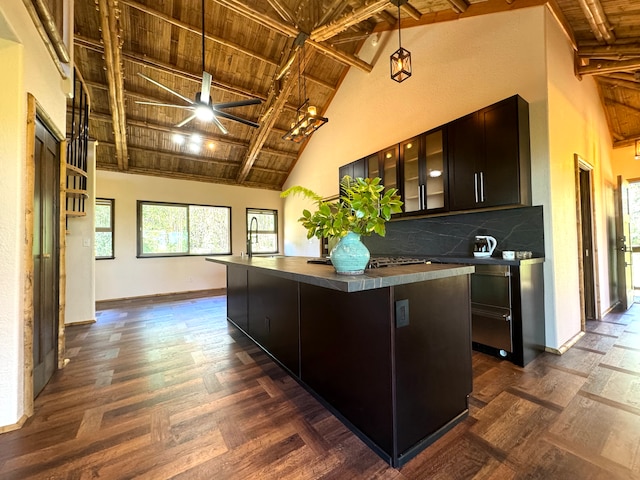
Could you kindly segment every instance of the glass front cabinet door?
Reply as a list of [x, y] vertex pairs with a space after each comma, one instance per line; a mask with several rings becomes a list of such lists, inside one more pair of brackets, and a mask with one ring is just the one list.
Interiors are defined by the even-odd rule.
[[440, 128], [415, 137], [400, 144], [400, 163], [402, 167], [402, 192], [404, 204], [403, 209], [404, 213], [433, 213], [447, 210], [446, 193], [446, 168], [444, 147], [445, 143], [444, 134], [444, 129]]

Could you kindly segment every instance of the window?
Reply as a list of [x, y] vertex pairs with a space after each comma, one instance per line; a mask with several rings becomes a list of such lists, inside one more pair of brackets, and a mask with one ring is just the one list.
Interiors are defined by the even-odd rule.
[[231, 207], [163, 203], [138, 201], [138, 257], [231, 254]]
[[[277, 210], [259, 209], [247, 208], [247, 232], [251, 232], [252, 248], [253, 253], [278, 253]], [[252, 218], [256, 219], [251, 227]]]
[[96, 259], [113, 259], [114, 258], [114, 199], [97, 198], [95, 206], [95, 255]]

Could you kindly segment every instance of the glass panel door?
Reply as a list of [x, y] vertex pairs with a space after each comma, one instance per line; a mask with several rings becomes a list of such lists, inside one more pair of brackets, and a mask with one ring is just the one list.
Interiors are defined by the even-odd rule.
[[426, 184], [425, 201], [427, 210], [442, 208], [445, 206], [444, 177], [443, 133], [442, 130], [437, 130], [426, 135]]
[[398, 146], [396, 145], [383, 151], [383, 173], [382, 180], [385, 187], [385, 191], [391, 188], [398, 188]]
[[422, 192], [422, 188], [419, 176], [419, 136], [410, 140], [403, 142], [400, 146], [403, 169], [403, 197], [404, 204], [403, 206], [404, 212], [414, 212], [423, 209]]

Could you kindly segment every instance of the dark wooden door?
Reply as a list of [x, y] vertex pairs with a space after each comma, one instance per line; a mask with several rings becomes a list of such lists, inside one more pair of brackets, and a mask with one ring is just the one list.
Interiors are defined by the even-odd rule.
[[580, 187], [580, 200], [582, 248], [583, 279], [584, 293], [584, 312], [586, 320], [592, 320], [596, 318], [595, 286], [595, 272], [593, 240], [592, 208], [591, 193], [591, 172], [586, 170], [581, 169], [579, 173]]
[[617, 205], [616, 218], [616, 231], [618, 240], [617, 249], [617, 266], [619, 297], [622, 309], [627, 310], [633, 303], [632, 259], [630, 220], [628, 185], [627, 181], [618, 176], [618, 187], [616, 191], [616, 201]]
[[450, 123], [448, 128], [449, 184], [450, 210], [462, 210], [476, 208], [479, 200], [478, 181], [478, 163], [482, 143], [481, 139], [478, 116], [477, 112], [461, 118]]
[[519, 181], [519, 152], [518, 119], [516, 98], [514, 97], [481, 111], [481, 117], [480, 121], [484, 128], [484, 161], [481, 170], [482, 179], [480, 184], [482, 205], [488, 207], [518, 204], [520, 200]]
[[57, 360], [59, 294], [59, 194], [59, 144], [55, 138], [44, 126], [38, 118], [36, 124], [35, 152], [34, 159], [35, 163], [33, 229], [33, 262], [34, 266], [33, 287], [33, 306], [34, 310], [33, 337], [33, 369], [34, 396], [38, 395], [56, 370]]

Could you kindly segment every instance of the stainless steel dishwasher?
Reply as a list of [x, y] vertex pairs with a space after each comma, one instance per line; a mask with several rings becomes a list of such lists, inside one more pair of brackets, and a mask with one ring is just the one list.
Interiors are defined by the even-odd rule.
[[500, 356], [506, 357], [513, 353], [513, 338], [512, 333], [513, 325], [512, 300], [510, 276], [511, 276], [510, 265], [475, 265], [475, 272], [471, 277], [472, 342], [497, 349]]

